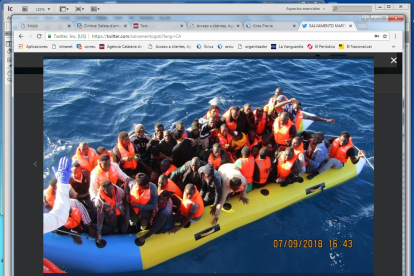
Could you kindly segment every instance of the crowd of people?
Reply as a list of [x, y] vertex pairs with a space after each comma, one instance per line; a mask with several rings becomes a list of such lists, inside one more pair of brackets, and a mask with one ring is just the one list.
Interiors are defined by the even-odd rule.
[[[302, 174], [307, 173], [307, 178], [311, 179], [331, 168], [341, 169], [350, 158], [354, 165], [365, 155], [364, 151], [355, 152], [350, 134], [344, 131], [337, 137], [326, 140], [322, 132], [310, 133], [302, 132], [298, 135], [303, 119], [333, 123], [335, 119], [327, 119], [308, 115], [302, 112], [300, 101], [294, 98], [288, 99], [279, 86], [266, 105], [253, 110], [251, 105], [247, 103], [242, 107], [232, 106], [220, 116], [220, 106], [211, 105], [203, 118], [194, 120], [188, 129], [183, 122], [176, 122], [171, 129], [165, 129], [162, 123], [155, 124], [153, 134], [149, 135], [142, 124], [138, 124], [132, 132], [119, 132], [116, 145], [112, 149], [101, 146], [94, 150], [85, 141], [79, 144], [72, 158], [72, 172], [68, 182], [77, 194], [71, 201], [68, 219], [65, 224], [56, 230], [57, 234], [86, 233], [100, 241], [102, 236], [118, 233], [136, 233], [143, 230], [149, 229], [138, 241], [143, 244], [151, 235], [161, 233], [175, 233], [190, 223], [196, 223], [204, 213], [204, 208], [209, 207], [213, 225], [217, 224], [223, 204], [231, 196], [239, 193], [239, 199], [245, 204], [249, 203], [247, 195], [252, 189], [264, 187], [267, 183], [276, 183], [283, 187], [298, 182], [303, 182]], [[53, 209], [56, 193], [56, 179], [52, 179], [44, 193], [44, 200], [48, 209]], [[71, 234], [76, 244], [82, 244], [82, 240], [77, 236]]]

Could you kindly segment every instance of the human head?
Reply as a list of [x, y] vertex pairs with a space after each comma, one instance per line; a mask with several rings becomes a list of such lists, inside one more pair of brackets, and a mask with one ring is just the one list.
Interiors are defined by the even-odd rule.
[[97, 151], [98, 155], [107, 154], [108, 154], [108, 151], [105, 147], [101, 146], [97, 148]]
[[235, 131], [233, 132], [234, 134], [234, 140], [238, 141], [242, 139], [243, 137], [243, 136], [242, 132]]
[[280, 116], [281, 119], [280, 120], [282, 124], [283, 125], [287, 124], [289, 119], [289, 115], [288, 112], [282, 112]]
[[199, 157], [193, 157], [191, 161], [191, 165], [190, 165], [193, 172], [197, 172], [200, 167], [201, 164], [200, 159]]
[[279, 87], [275, 90], [275, 95], [278, 96], [283, 95], [283, 88]]
[[261, 148], [259, 151], [259, 155], [261, 159], [266, 159], [267, 155], [268, 157], [268, 152], [269, 152], [267, 147], [263, 147], [265, 148]]
[[148, 189], [150, 186], [150, 179], [146, 174], [142, 173], [138, 173], [136, 176], [136, 182], [140, 187], [142, 189]]
[[257, 157], [259, 154], [260, 149], [258, 145], [256, 145], [252, 147], [251, 154], [254, 158], [258, 158]]
[[77, 162], [79, 161], [75, 161], [72, 165], [71, 171], [72, 169], [72, 175], [77, 179], [81, 178], [82, 172], [82, 170], [81, 165]]
[[130, 140], [127, 132], [123, 131], [121, 131], [118, 136], [118, 138], [121, 143], [123, 147], [127, 148], [130, 142]]
[[264, 110], [263, 107], [258, 107], [256, 110], [256, 116], [258, 119], [262, 119], [261, 118], [263, 115]]
[[219, 143], [214, 143], [216, 144], [213, 144], [212, 148], [212, 152], [213, 154], [216, 158], [220, 156], [221, 154], [221, 145], [220, 147]]
[[107, 172], [107, 170], [108, 172], [111, 166], [110, 156], [107, 154], [103, 154], [99, 156], [99, 163], [102, 169]]
[[237, 106], [233, 106], [231, 112], [231, 116], [234, 120], [238, 120], [238, 119], [240, 115], [240, 108]]
[[244, 158], [248, 158], [250, 155], [250, 151], [249, 147], [245, 146], [244, 145], [241, 151], [242, 157]]
[[194, 119], [194, 120], [191, 125], [191, 133], [196, 137], [197, 137], [200, 131], [199, 127], [199, 123], [198, 119]]
[[204, 166], [203, 174], [204, 172], [204, 178], [205, 176], [207, 180], [211, 180], [209, 179], [213, 178], [214, 174], [214, 165], [211, 163], [209, 163]]
[[324, 136], [323, 132], [316, 132], [314, 135], [313, 140], [312, 138], [313, 143], [318, 144], [322, 143], [323, 139], [324, 141]]
[[268, 149], [268, 155], [270, 158], [273, 154], [273, 147], [271, 143], [270, 143], [266, 145], [267, 151]]
[[171, 164], [169, 160], [165, 159], [161, 161], [160, 166], [161, 173], [165, 173], [169, 168]]
[[185, 128], [184, 123], [182, 121], [178, 121], [177, 123], [176, 121], [176, 129], [180, 130], [184, 130]]
[[135, 133], [137, 137], [137, 138], [141, 138], [143, 137], [145, 133], [145, 129], [143, 125], [141, 124], [137, 124], [135, 128]]
[[158, 185], [161, 189], [161, 190], [165, 188], [168, 182], [168, 177], [166, 175], [162, 174], [161, 174], [158, 179]]
[[194, 196], [195, 192], [195, 186], [192, 184], [187, 184], [185, 187], [184, 192], [185, 196], [183, 197], [186, 199], [190, 199]]
[[301, 102], [299, 101], [297, 101], [293, 103], [292, 108], [295, 114], [297, 114], [301, 108]]
[[242, 183], [241, 179], [237, 177], [232, 177], [234, 178], [231, 178], [229, 182], [230, 186], [230, 187], [233, 191], [234, 192], [240, 189], [240, 187], [242, 184]]
[[163, 134], [164, 128], [163, 124], [159, 123], [156, 123], [154, 127], [155, 135], [159, 140], [163, 139]]
[[220, 133], [225, 136], [226, 136], [228, 132], [228, 128], [226, 124], [223, 123], [220, 127]]
[[302, 139], [299, 137], [294, 137], [292, 140], [292, 147], [293, 149], [297, 149], [302, 143]]
[[169, 130], [164, 130], [163, 134], [163, 138], [166, 142], [170, 142], [172, 138], [171, 133]]
[[292, 159], [294, 151], [293, 152], [293, 148], [289, 147], [287, 147], [284, 152], [285, 156], [285, 160], [288, 161]]
[[57, 189], [57, 180], [56, 178], [52, 178], [49, 182], [49, 186], [51, 186], [55, 192]]
[[251, 113], [252, 113], [252, 108], [250, 103], [246, 103], [245, 105], [244, 103], [243, 109], [244, 113], [248, 115]]
[[250, 129], [252, 130], [249, 130], [248, 134], [248, 138], [252, 143], [256, 137], [256, 131], [254, 129]]
[[210, 115], [211, 117], [215, 117], [218, 116], [220, 109], [217, 105], [210, 105], [209, 109]]
[[79, 148], [81, 152], [84, 156], [87, 156], [89, 152], [89, 147], [87, 143], [86, 142], [82, 142], [79, 144]]
[[208, 119], [208, 123], [210, 127], [210, 128], [214, 129], [216, 125], [216, 121], [214, 117], [210, 117], [209, 121]]
[[108, 197], [112, 197], [113, 193], [113, 187], [112, 183], [108, 180], [105, 180], [101, 182], [101, 185], [102, 189], [104, 192]]
[[344, 145], [348, 144], [349, 140], [351, 136], [350, 135], [347, 131], [343, 131], [340, 136], [340, 142], [339, 140], [340, 146], [344, 146]]
[[183, 135], [183, 131], [178, 129], [177, 129], [173, 131], [172, 134], [172, 138], [179, 142], [183, 141], [185, 139], [181, 136]]
[[158, 168], [154, 168], [156, 169], [153, 169], [150, 175], [150, 179], [152, 183], [157, 183], [158, 179], [161, 174], [160, 170]]
[[164, 205], [167, 203], [170, 197], [170, 192], [166, 190], [164, 191], [163, 191], [159, 194], [158, 199], [158, 204], [159, 206]]

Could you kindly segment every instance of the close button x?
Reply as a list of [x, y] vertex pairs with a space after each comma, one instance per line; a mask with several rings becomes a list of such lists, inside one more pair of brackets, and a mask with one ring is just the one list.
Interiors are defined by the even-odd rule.
[[393, 58], [392, 56], [391, 58], [391, 63], [397, 63], [397, 57]]

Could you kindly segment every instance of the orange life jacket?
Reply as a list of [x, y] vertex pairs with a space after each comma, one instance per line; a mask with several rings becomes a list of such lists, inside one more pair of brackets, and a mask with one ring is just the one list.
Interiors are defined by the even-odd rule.
[[288, 143], [284, 140], [288, 140], [291, 138], [289, 132], [292, 125], [294, 125], [292, 121], [289, 118], [287, 124], [280, 127], [281, 122], [280, 124], [281, 117], [278, 117], [275, 121], [273, 126], [273, 130], [274, 134], [275, 142], [280, 145], [288, 145]]
[[170, 164], [170, 166], [167, 170], [167, 171], [163, 173], [167, 176], [168, 176], [174, 171], [178, 168], [172, 164]]
[[[276, 100], [275, 96], [271, 97], [269, 100], [269, 104], [268, 102], [269, 106], [270, 106], [274, 107]], [[283, 108], [281, 107], [280, 107], [276, 108], [276, 109], [278, 113], [282, 113], [283, 112]], [[285, 95], [281, 95], [284, 97], [283, 101], [287, 101], [288, 99]], [[272, 110], [273, 112], [273, 107]]]
[[335, 158], [345, 164], [347, 161], [349, 157], [348, 155], [347, 157], [347, 151], [351, 148], [353, 148], [352, 139], [353, 138], [350, 138], [348, 144], [341, 146], [339, 145], [340, 139], [339, 137], [335, 139], [330, 149], [329, 154], [330, 158]]
[[77, 228], [75, 227], [80, 226], [81, 219], [81, 215], [79, 209], [75, 207], [71, 207], [72, 212], [71, 213], [67, 220], [67, 221], [64, 226], [66, 227], [64, 228], [70, 229]]
[[291, 173], [291, 169], [296, 159], [295, 154], [289, 161], [285, 161], [285, 158], [283, 153], [279, 158], [278, 161], [277, 169], [278, 177], [282, 179], [286, 179], [290, 174]]
[[254, 169], [255, 161], [253, 157], [251, 156], [248, 158], [240, 158], [241, 167], [240, 170], [241, 174], [246, 178], [246, 182], [249, 183], [253, 182]]
[[81, 168], [86, 170], [89, 172], [90, 172], [96, 167], [98, 158], [99, 157], [92, 148], [89, 147], [88, 152], [88, 161], [81, 153], [81, 151], [79, 147], [78, 147], [75, 154], [72, 158], [72, 160], [77, 159], [78, 163], [80, 164]]
[[239, 189], [233, 192], [233, 195], [236, 193], [241, 191], [245, 189], [244, 188], [243, 184], [241, 184]]
[[263, 184], [266, 182], [266, 181], [269, 175], [269, 174], [267, 171], [267, 169], [271, 168], [271, 161], [269, 157], [265, 157], [267, 158], [264, 160], [260, 159], [259, 160], [260, 156], [258, 156], [255, 161], [257, 164], [258, 168], [260, 172], [260, 181], [254, 183]]
[[[105, 180], [109, 180], [111, 183], [116, 185], [116, 184], [118, 180], [118, 172], [116, 168], [111, 164], [111, 167], [109, 171], [107, 172], [102, 169], [100, 165], [96, 166], [94, 170], [90, 173], [95, 176], [98, 182], [98, 188], [100, 187], [101, 183]], [[108, 177], [107, 175], [108, 172]]]
[[298, 132], [299, 130], [299, 128], [303, 119], [303, 114], [301, 110], [299, 110], [295, 117], [295, 125]]
[[[263, 112], [262, 118], [257, 118], [256, 113], [257, 115], [257, 110], [254, 110], [253, 115], [254, 113], [255, 123], [257, 124], [257, 128], [256, 133], [260, 135], [261, 134], [262, 134], [265, 128], [266, 122], [266, 114], [267, 113]], [[258, 122], [259, 120], [259, 124]]]
[[182, 138], [188, 138], [188, 134], [187, 130], [184, 130], [182, 136]]
[[199, 217], [203, 214], [204, 210], [204, 203], [202, 198], [196, 186], [195, 188], [195, 192], [192, 198], [190, 199], [183, 199], [181, 203], [181, 214], [185, 216], [186, 217], [187, 216], [190, 209], [192, 203], [193, 204], [194, 203], [198, 205], [198, 209], [195, 214], [191, 217], [193, 219]]
[[249, 140], [247, 137], [246, 141], [247, 139], [246, 143], [246, 147], [247, 145], [251, 151], [252, 149], [255, 145], [257, 145], [262, 142], [263, 142], [261, 138], [257, 136], [256, 136], [253, 143], [251, 145]]
[[[128, 150], [125, 150], [125, 149], [118, 137], [118, 144], [117, 146], [121, 156], [121, 159], [127, 157], [132, 157], [135, 155], [135, 151], [134, 147], [130, 141], [128, 145]], [[137, 162], [133, 157], [132, 161], [125, 161], [123, 164], [123, 168], [126, 169], [135, 169], [137, 166]]]
[[[264, 113], [268, 114], [269, 113], [269, 109], [271, 113], [274, 109], [273, 106], [269, 106], [269, 104], [268, 104], [264, 106]], [[266, 126], [273, 126], [273, 121], [274, 121], [271, 116], [268, 116], [267, 119], [269, 120], [266, 120]]]
[[215, 158], [212, 152], [209, 156], [208, 161], [208, 163], [212, 163], [214, 167], [214, 169], [216, 169], [221, 166], [221, 156], [217, 156], [219, 157]]
[[235, 151], [239, 150], [240, 149], [245, 145], [246, 145], [248, 139], [247, 139], [246, 135], [242, 132], [241, 131], [242, 137], [240, 140], [236, 140], [233, 138], [232, 142], [232, 146], [235, 147]]
[[237, 121], [232, 121], [232, 122], [230, 121], [232, 108], [231, 106], [230, 109], [226, 111], [223, 115], [226, 119], [226, 124], [229, 130], [231, 130], [235, 131], [237, 128]]
[[[101, 187], [100, 187], [98, 191], [99, 191], [99, 196], [100, 194], [101, 199], [105, 200], [106, 203], [110, 204], [110, 210], [112, 210], [116, 205], [116, 198], [117, 200], [115, 193], [115, 189], [116, 189], [115, 187], [111, 198], [107, 196], [105, 192], [103, 191]], [[117, 207], [116, 209], [116, 216], [121, 215], [121, 213], [119, 209]]]
[[[146, 189], [141, 189], [137, 183], [135, 183], [131, 190], [130, 195], [131, 204], [133, 202], [134, 202], [138, 204], [143, 205], [147, 204], [151, 198], [151, 190], [150, 188]], [[139, 208], [135, 208], [135, 206], [133, 209], [136, 214], [138, 214], [139, 210]]]
[[166, 190], [176, 194], [179, 198], [182, 198], [183, 195], [182, 192], [176, 184], [170, 179], [168, 179], [168, 182], [164, 189], [161, 189], [161, 186], [158, 186], [158, 194], [159, 194], [164, 190]]
[[217, 137], [219, 138], [219, 143], [222, 148], [222, 150], [227, 151], [228, 148], [223, 146], [227, 145], [225, 144], [231, 145], [231, 143], [233, 139], [233, 138], [228, 132], [227, 137], [226, 139], [221, 133], [218, 133]]
[[56, 200], [54, 193], [53, 195], [54, 191], [52, 186], [50, 186], [46, 189], [45, 198], [48, 204], [52, 207], [54, 206], [55, 198]]
[[[304, 149], [303, 144], [302, 142], [301, 145], [297, 148], [292, 150], [294, 150], [294, 155], [297, 160], [299, 155], [300, 154], [302, 154], [300, 153], [304, 154], [305, 157], [305, 153]], [[307, 163], [305, 159], [305, 166], [307, 166], [308, 162]]]

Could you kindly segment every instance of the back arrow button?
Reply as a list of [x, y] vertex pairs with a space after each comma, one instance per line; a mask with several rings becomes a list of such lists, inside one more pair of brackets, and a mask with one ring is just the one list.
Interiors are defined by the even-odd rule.
[[36, 162], [37, 164], [37, 160], [35, 163], [34, 161], [34, 166], [37, 167]]
[[20, 33], [19, 38], [23, 38], [23, 35], [21, 34]]

